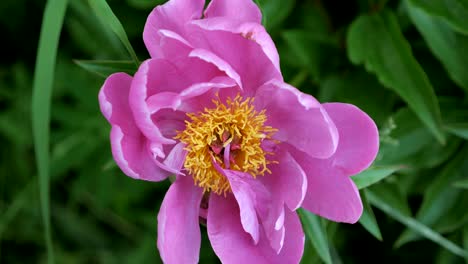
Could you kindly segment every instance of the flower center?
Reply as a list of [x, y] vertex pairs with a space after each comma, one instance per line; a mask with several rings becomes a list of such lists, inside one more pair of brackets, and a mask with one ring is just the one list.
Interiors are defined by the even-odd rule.
[[258, 112], [254, 109], [252, 97], [244, 100], [238, 95], [235, 99], [228, 98], [224, 104], [219, 99], [213, 101], [216, 107], [197, 113], [188, 113], [189, 120], [186, 121], [186, 129], [178, 133], [175, 138], [183, 142], [188, 153], [184, 163], [185, 168], [193, 178], [195, 184], [203, 188], [205, 192], [225, 193], [231, 190], [228, 179], [216, 169], [214, 163], [225, 169], [241, 171], [251, 174], [254, 178], [258, 175], [263, 175], [267, 172], [271, 173], [267, 165], [273, 162], [267, 159], [266, 155], [274, 154], [266, 151], [260, 146], [265, 139], [270, 139], [277, 129], [264, 125], [267, 119], [264, 111]]

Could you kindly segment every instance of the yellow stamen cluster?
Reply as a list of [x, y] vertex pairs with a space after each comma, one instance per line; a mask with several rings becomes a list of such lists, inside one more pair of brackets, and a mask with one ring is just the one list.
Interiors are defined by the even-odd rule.
[[[176, 137], [187, 146], [184, 148], [188, 151], [184, 166], [194, 180], [195, 184], [203, 188], [205, 192], [213, 192], [220, 194], [231, 191], [229, 182], [213, 165], [214, 160], [220, 167], [249, 173], [254, 177], [265, 174], [265, 172], [271, 173], [267, 165], [273, 162], [265, 157], [272, 154], [263, 150], [261, 144], [263, 140], [270, 139], [277, 129], [265, 125], [267, 118], [264, 110], [258, 113], [254, 108], [252, 98], [243, 99], [239, 95], [233, 99], [229, 98], [223, 104], [219, 99], [213, 101], [215, 107], [195, 114], [191, 113], [187, 114], [189, 118], [186, 122], [186, 129], [178, 133]], [[230, 157], [225, 165], [224, 148], [230, 148]]]

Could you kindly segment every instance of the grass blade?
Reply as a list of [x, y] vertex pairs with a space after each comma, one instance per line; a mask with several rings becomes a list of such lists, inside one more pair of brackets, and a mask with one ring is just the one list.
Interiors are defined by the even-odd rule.
[[361, 194], [361, 196], [364, 208], [363, 213], [360, 219], [359, 218], [359, 223], [370, 233], [376, 238], [381, 241], [383, 240], [382, 237], [379, 227], [372, 209], [367, 199], [367, 192], [365, 189]]
[[133, 76], [137, 69], [132, 61], [126, 61], [104, 60], [73, 60], [77, 65], [88, 71], [96, 74], [102, 77], [106, 78], [110, 75], [117, 72], [124, 72], [129, 74]]
[[327, 234], [325, 229], [322, 225], [319, 217], [303, 209], [299, 209], [298, 211], [305, 231], [309, 239], [312, 243], [318, 254], [325, 263], [329, 264], [333, 263], [331, 261], [330, 250], [329, 248]]
[[59, 38], [67, 5], [67, 0], [49, 0], [46, 5], [40, 36], [34, 76], [32, 102], [32, 125], [35, 148], [35, 153], [38, 170], [40, 202], [45, 231], [45, 237], [48, 255], [48, 263], [54, 263], [52, 239], [50, 221], [50, 207], [49, 180], [50, 176], [49, 157], [49, 138], [50, 130], [49, 126], [50, 120], [51, 99], [55, 67], [56, 56], [58, 47]]
[[352, 177], [352, 179], [355, 183], [358, 188], [361, 189], [365, 188], [373, 184], [378, 182], [391, 175], [398, 170], [402, 168], [398, 166], [375, 166], [377, 167], [372, 167]]
[[131, 45], [123, 26], [110, 7], [105, 0], [88, 0], [89, 4], [94, 11], [96, 15], [103, 25], [109, 25], [114, 32], [118, 37], [125, 47], [129, 53], [134, 63], [138, 67], [140, 63], [132, 46]]
[[384, 212], [391, 217], [395, 219], [405, 225], [409, 228], [430, 240], [438, 244], [453, 253], [459, 256], [466, 258], [468, 257], [468, 252], [462, 248], [451, 241], [445, 238], [425, 225], [419, 222], [413, 218], [405, 215], [397, 209], [388, 204], [382, 200], [376, 195], [372, 192], [368, 190], [367, 195], [368, 200], [375, 206]]

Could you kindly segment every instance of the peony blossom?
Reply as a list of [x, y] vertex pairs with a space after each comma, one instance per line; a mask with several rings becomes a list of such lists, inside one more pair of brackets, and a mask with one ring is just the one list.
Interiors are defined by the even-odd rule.
[[208, 236], [215, 253], [223, 263], [298, 263], [302, 257], [305, 237], [296, 210], [301, 207], [332, 221], [354, 223], [359, 219], [363, 209], [358, 190], [349, 176], [359, 173], [372, 163], [378, 150], [378, 132], [375, 124], [364, 112], [352, 105], [340, 103], [320, 103], [312, 97], [285, 83], [280, 70], [278, 53], [272, 40], [261, 24], [261, 12], [251, 0], [212, 0], [204, 11], [205, 0], [171, 0], [165, 4], [156, 7], [148, 17], [143, 36], [151, 58], [143, 62], [133, 77], [123, 73], [116, 73], [108, 77], [99, 94], [100, 109], [112, 127], [110, 137], [113, 157], [123, 172], [132, 178], [150, 181], [161, 181], [174, 174], [175, 179], [165, 196], [157, 218], [158, 232], [157, 244], [162, 260], [166, 263], [198, 263], [201, 242], [200, 222], [206, 224]]

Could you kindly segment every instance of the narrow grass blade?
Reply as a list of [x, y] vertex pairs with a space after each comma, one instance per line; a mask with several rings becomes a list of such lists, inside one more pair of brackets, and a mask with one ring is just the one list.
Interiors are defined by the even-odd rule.
[[129, 74], [133, 76], [137, 69], [132, 61], [120, 61], [104, 60], [106, 61], [100, 60], [74, 60], [75, 63], [84, 69], [88, 71], [96, 74], [102, 77], [106, 78], [110, 75], [116, 72], [124, 72]]
[[129, 53], [134, 63], [138, 67], [140, 63], [134, 50], [131, 45], [123, 26], [110, 7], [105, 0], [89, 0], [88, 2], [103, 25], [109, 25], [114, 32], [118, 37], [125, 47]]
[[50, 221], [50, 214], [49, 173], [50, 169], [49, 164], [49, 136], [50, 130], [49, 126], [50, 118], [51, 99], [54, 76], [56, 56], [58, 47], [59, 38], [67, 5], [67, 0], [49, 0], [46, 5], [40, 36], [34, 76], [32, 102], [32, 125], [36, 159], [38, 170], [40, 200], [45, 232], [45, 237], [48, 255], [48, 263], [54, 263], [52, 239]]
[[453, 186], [460, 188], [467, 189], [468, 189], [468, 179], [464, 179], [466, 180], [461, 180], [454, 183], [453, 182]]
[[468, 257], [468, 251], [465, 250], [451, 241], [445, 238], [425, 225], [419, 222], [413, 218], [405, 215], [397, 209], [393, 207], [386, 203], [377, 196], [373, 192], [369, 191], [367, 197], [369, 202], [384, 212], [391, 217], [395, 219], [426, 238], [434, 242], [448, 250], [454, 254], [466, 258]]
[[322, 225], [319, 217], [303, 209], [298, 210], [305, 232], [309, 239], [312, 243], [318, 254], [325, 263], [329, 264], [333, 263], [331, 261], [330, 250], [329, 248], [327, 234], [325, 229]]
[[382, 237], [379, 227], [372, 209], [367, 199], [367, 192], [365, 189], [361, 194], [361, 196], [363, 203], [364, 208], [363, 213], [360, 219], [359, 218], [359, 223], [370, 233], [376, 238], [381, 241], [383, 240]]

